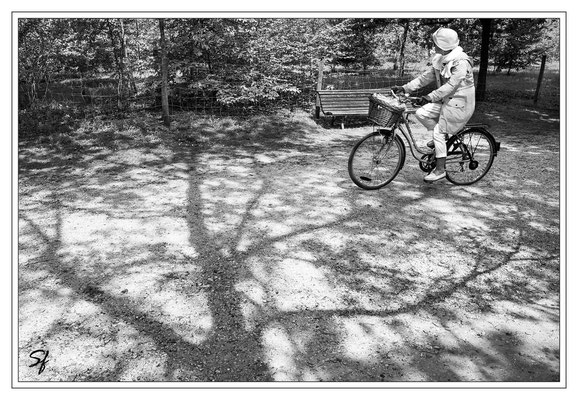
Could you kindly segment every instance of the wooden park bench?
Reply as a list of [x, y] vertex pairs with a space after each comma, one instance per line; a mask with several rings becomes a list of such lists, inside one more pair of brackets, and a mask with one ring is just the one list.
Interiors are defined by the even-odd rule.
[[332, 126], [336, 117], [342, 117], [341, 126], [343, 129], [345, 117], [362, 117], [368, 115], [369, 105], [369, 97], [374, 93], [391, 93], [391, 88], [384, 88], [380, 89], [361, 89], [339, 90], [317, 90], [318, 104], [316, 111], [316, 118], [320, 119], [320, 111], [324, 116], [328, 116], [332, 117]]

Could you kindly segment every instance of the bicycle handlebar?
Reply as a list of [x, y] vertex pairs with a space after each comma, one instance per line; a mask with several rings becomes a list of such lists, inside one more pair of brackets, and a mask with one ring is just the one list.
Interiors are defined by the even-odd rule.
[[397, 96], [393, 90], [391, 92], [392, 96], [396, 99], [401, 103], [410, 103], [414, 106], [418, 105], [416, 104], [420, 99], [420, 97], [413, 97], [406, 93], [404, 96]]

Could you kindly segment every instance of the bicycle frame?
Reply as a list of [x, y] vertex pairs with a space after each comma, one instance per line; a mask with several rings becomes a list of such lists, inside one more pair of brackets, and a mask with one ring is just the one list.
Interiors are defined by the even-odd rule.
[[[392, 134], [397, 134], [395, 130], [399, 130], [408, 143], [412, 156], [418, 161], [423, 161], [423, 156], [434, 155], [435, 151], [434, 149], [429, 149], [425, 152], [418, 147], [409, 124], [409, 115], [415, 114], [415, 110], [405, 111], [391, 130]], [[487, 125], [476, 123], [468, 124], [451, 136], [456, 136], [462, 132], [466, 132], [474, 128], [486, 132], [493, 143], [494, 152], [494, 156], [497, 156], [497, 153], [500, 149], [500, 142], [497, 142], [491, 133], [486, 129]]]
[[[429, 165], [436, 161], [435, 153], [435, 149], [428, 148], [425, 152], [418, 147], [409, 123], [409, 116], [416, 113], [416, 109], [412, 108], [403, 112], [399, 119], [392, 128], [383, 130], [391, 133], [395, 138], [395, 135], [399, 135], [396, 131], [398, 128], [403, 137], [404, 137], [410, 149], [412, 155], [420, 164], [425, 163]], [[457, 137], [460, 144], [460, 148], [462, 148], [461, 140], [458, 138], [461, 133], [467, 132], [473, 129], [477, 130], [484, 131], [493, 145], [494, 153], [495, 157], [500, 148], [500, 142], [497, 142], [493, 136], [487, 130], [485, 124], [467, 124], [461, 129], [451, 136], [453, 137]], [[401, 100], [392, 90], [392, 96], [402, 102], [406, 103], [414, 99], [408, 96]], [[471, 159], [471, 154], [469, 154], [469, 150], [466, 149], [467, 157]], [[446, 134], [446, 141], [451, 140]], [[462, 155], [461, 151], [455, 155]], [[448, 160], [447, 162], [452, 162]]]
[[432, 154], [436, 151], [433, 149], [429, 150], [426, 152], [421, 151], [418, 147], [410, 127], [408, 116], [415, 113], [415, 109], [411, 111], [405, 111], [397, 122], [392, 129], [392, 133], [396, 135], [396, 129], [400, 129], [399, 130], [405, 138], [409, 146], [412, 156], [418, 161], [422, 161], [421, 157]]

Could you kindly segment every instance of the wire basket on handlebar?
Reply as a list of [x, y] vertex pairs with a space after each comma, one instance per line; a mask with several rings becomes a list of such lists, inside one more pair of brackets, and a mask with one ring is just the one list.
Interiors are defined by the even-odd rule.
[[387, 97], [376, 93], [369, 97], [369, 112], [368, 119], [375, 124], [388, 128], [393, 127], [398, 120], [402, 115], [406, 107], [396, 99], [392, 97]]

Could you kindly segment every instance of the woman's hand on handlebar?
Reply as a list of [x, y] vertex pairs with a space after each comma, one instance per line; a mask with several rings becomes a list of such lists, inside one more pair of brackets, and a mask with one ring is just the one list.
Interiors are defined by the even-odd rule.
[[415, 99], [413, 102], [415, 105], [422, 106], [432, 101], [430, 97], [427, 94], [426, 96], [422, 96], [417, 98], [413, 98]]
[[419, 106], [421, 105], [422, 97], [413, 97], [406, 93], [404, 96], [395, 97], [402, 103], [409, 103], [413, 106]]
[[397, 100], [403, 103], [410, 103], [414, 106], [422, 106], [432, 101], [428, 95], [425, 96], [415, 97], [410, 96], [408, 92], [407, 94], [402, 86], [394, 86], [390, 88], [393, 95]]

